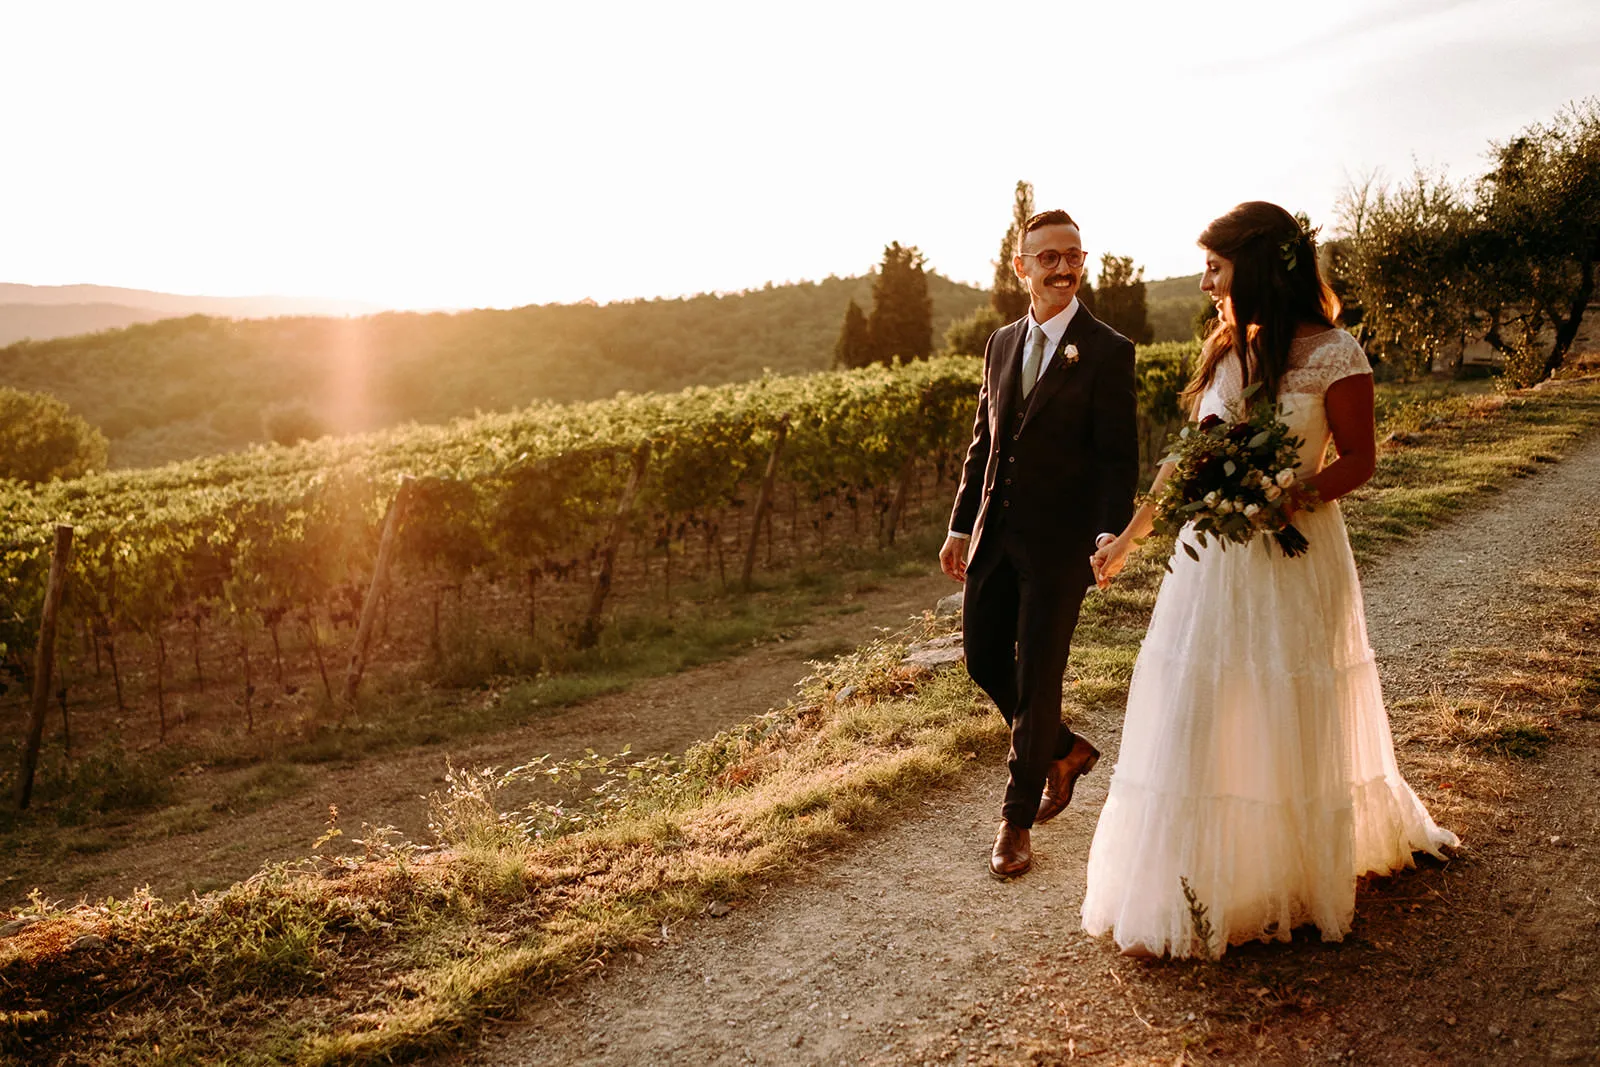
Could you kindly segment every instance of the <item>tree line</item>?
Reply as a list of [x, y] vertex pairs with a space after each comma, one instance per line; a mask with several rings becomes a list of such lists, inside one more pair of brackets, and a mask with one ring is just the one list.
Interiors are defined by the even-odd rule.
[[[574, 304], [446, 313], [387, 313], [358, 318], [300, 317], [240, 321], [200, 315], [68, 338], [0, 347], [0, 386], [54, 397], [105, 436], [111, 467], [143, 467], [248, 447], [381, 429], [410, 422], [439, 423], [480, 412], [511, 411], [538, 401], [574, 402], [760, 379], [764, 373], [801, 374], [828, 369], [839, 316], [851, 300], [866, 303], [878, 278], [871, 274], [728, 293], [594, 305]], [[987, 300], [987, 293], [929, 272], [926, 278], [934, 330], [940, 330]]]
[[1324, 250], [1331, 279], [1367, 349], [1399, 377], [1418, 377], [1436, 368], [1460, 372], [1467, 345], [1484, 342], [1500, 357], [1507, 386], [1525, 387], [1560, 372], [1567, 363], [1584, 316], [1595, 297], [1597, 260], [1600, 256], [1600, 101], [1590, 98], [1565, 106], [1552, 120], [1533, 124], [1490, 147], [1488, 171], [1459, 184], [1421, 169], [1396, 184], [1369, 177], [1348, 187], [1337, 210], [1339, 234]]
[[[843, 368], [929, 357], [934, 351], [934, 333], [926, 282], [926, 259], [917, 248], [893, 242], [886, 248], [874, 281], [870, 313], [853, 301], [848, 305], [834, 350], [834, 366]], [[1035, 213], [1032, 184], [1019, 180], [1014, 191], [1011, 220], [1002, 238], [988, 304], [951, 323], [943, 334], [943, 354], [981, 356], [992, 332], [1028, 313], [1030, 295], [1012, 267], [1027, 220]], [[1135, 265], [1131, 257], [1103, 254], [1096, 285], [1086, 276], [1080, 284], [1079, 299], [1088, 310], [1139, 345], [1148, 345], [1156, 339], [1150, 318], [1143, 267]], [[1186, 336], [1181, 333], [1161, 340], [1180, 340]]]

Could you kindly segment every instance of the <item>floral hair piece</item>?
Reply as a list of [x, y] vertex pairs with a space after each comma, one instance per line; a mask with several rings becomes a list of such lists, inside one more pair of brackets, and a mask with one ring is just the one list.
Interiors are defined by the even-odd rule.
[[1303, 242], [1315, 249], [1315, 240], [1321, 227], [1311, 228], [1309, 218], [1304, 212], [1298, 212], [1293, 216], [1297, 226], [1297, 231], [1295, 235], [1280, 243], [1279, 250], [1287, 271], [1294, 271], [1297, 265], [1299, 248]]

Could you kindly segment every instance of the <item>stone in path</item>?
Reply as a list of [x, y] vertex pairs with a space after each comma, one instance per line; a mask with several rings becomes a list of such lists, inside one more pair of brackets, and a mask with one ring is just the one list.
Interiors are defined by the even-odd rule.
[[[1081, 966], [1086, 987], [1120, 960], [1078, 929], [1086, 851], [1116, 755], [1116, 722], [1085, 724], [1109, 758], [1081, 782], [1071, 810], [1034, 834], [1035, 869], [1022, 879], [1000, 884], [985, 874], [1004, 782], [1003, 767], [980, 768], [955, 787], [929, 794], [899, 825], [870, 835], [785, 880], [722, 919], [689, 921], [673, 929], [665, 945], [569, 990], [532, 1014], [530, 1021], [464, 1055], [469, 1062], [500, 1064], [828, 1064], [860, 1061], [898, 1063], [924, 1039], [954, 1036], [975, 1054], [1004, 1024], [1002, 998], [1048, 953], [1068, 975]], [[1592, 439], [1567, 461], [1507, 490], [1493, 503], [1390, 553], [1363, 578], [1370, 631], [1389, 699], [1450, 682], [1455, 674], [1447, 649], [1492, 641], [1496, 609], [1517, 601], [1524, 574], [1592, 554], [1600, 538], [1600, 439]], [[1446, 1043], [1506, 1039], [1505, 1056], [1517, 1058], [1502, 1025], [1475, 1016], [1439, 1026]], [[1179, 1033], [1186, 1022], [1130, 1002], [1110, 1005], [1137, 1034]], [[1144, 1061], [1137, 1044], [1114, 1049], [1110, 1062]], [[1071, 1011], [1062, 1021], [1062, 1041], [1070, 1040]], [[1450, 907], [1430, 898], [1418, 907]]]

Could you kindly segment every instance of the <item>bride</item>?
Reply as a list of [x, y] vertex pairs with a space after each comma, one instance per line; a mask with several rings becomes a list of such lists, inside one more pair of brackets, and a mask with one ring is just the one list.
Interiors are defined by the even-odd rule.
[[[1288, 559], [1263, 536], [1246, 545], [1174, 552], [1134, 669], [1119, 758], [1090, 851], [1082, 925], [1094, 936], [1109, 932], [1127, 955], [1217, 956], [1230, 945], [1256, 939], [1288, 941], [1294, 927], [1314, 922], [1324, 940], [1339, 940], [1352, 926], [1357, 877], [1409, 867], [1416, 849], [1438, 855], [1457, 838], [1435, 824], [1397, 769], [1350, 544], [1336, 500], [1370, 479], [1375, 465], [1374, 390], [1370, 367], [1355, 338], [1335, 326], [1340, 303], [1319, 275], [1312, 233], [1276, 204], [1249, 201], [1215, 220], [1199, 238], [1206, 257], [1201, 284], [1220, 312], [1183, 400], [1195, 418], [1242, 416], [1244, 389], [1259, 382], [1258, 396], [1276, 396], [1281, 417], [1302, 441], [1294, 520], [1311, 544], [1304, 556]], [[1153, 507], [1147, 502], [1122, 532], [1091, 559], [1098, 583], [1107, 586], [1152, 527]], [[1163, 466], [1152, 489], [1152, 497], [1171, 473]], [[1338, 458], [1323, 465], [1330, 437]]]

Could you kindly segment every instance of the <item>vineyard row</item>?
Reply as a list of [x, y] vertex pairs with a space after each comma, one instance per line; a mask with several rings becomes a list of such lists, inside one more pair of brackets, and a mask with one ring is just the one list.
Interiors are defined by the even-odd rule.
[[[283, 673], [280, 628], [292, 628], [329, 685], [324, 637], [359, 616], [387, 508], [406, 490], [383, 626], [413, 634], [412, 646], [439, 648], [442, 611], [485, 628], [592, 640], [610, 604], [656, 599], [670, 609], [674, 586], [697, 580], [737, 588], [751, 567], [786, 567], [822, 558], [831, 549], [889, 542], [911, 513], [946, 502], [971, 430], [978, 362], [958, 357], [871, 368], [565, 406], [538, 405], [517, 413], [215, 457], [149, 471], [121, 472], [30, 489], [0, 487], [0, 651], [17, 680], [24, 678], [36, 635], [54, 524], [76, 527], [60, 624], [98, 661], [104, 645], [115, 676], [117, 635], [142, 635], [158, 698], [166, 682], [168, 646], [188, 634], [198, 676], [202, 627], [224, 631], [240, 649], [249, 694], [250, 642], [270, 639], [276, 671]], [[1140, 400], [1147, 442], [1153, 451], [1176, 414], [1175, 400], [1191, 348], [1159, 345], [1141, 352]]]

